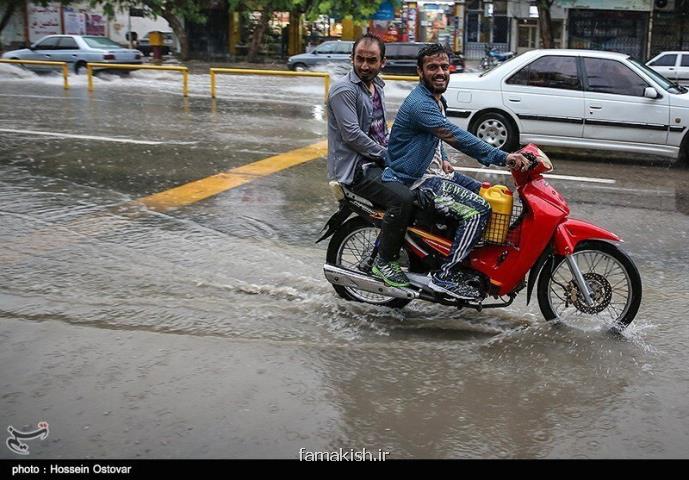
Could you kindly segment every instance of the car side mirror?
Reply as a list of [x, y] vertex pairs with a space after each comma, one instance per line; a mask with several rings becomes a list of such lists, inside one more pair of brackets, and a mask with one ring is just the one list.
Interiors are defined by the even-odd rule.
[[37, 46], [36, 48], [36, 44], [31, 44], [29, 47], [29, 49], [33, 51], [34, 50], [36, 50]]
[[660, 96], [656, 89], [652, 87], [646, 87], [644, 91], [644, 97], [652, 99], [656, 99], [660, 97]]

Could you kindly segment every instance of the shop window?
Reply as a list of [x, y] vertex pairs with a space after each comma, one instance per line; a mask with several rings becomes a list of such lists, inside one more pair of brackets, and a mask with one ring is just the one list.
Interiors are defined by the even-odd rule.
[[508, 17], [504, 16], [496, 16], [493, 20], [493, 43], [508, 43], [508, 36], [509, 24]]
[[496, 0], [494, 3], [493, 11], [494, 15], [506, 15], [507, 13], [507, 3], [509, 3], [505, 0]]
[[468, 0], [466, 4], [466, 8], [469, 10], [478, 10], [481, 8], [480, 5], [480, 1], [478, 0]]
[[466, 27], [467, 33], [467, 42], [478, 42], [479, 26], [479, 14], [472, 12], [467, 15], [467, 23]]
[[575, 57], [554, 56], [545, 56], [533, 62], [508, 79], [506, 83], [516, 85], [526, 85], [536, 87], [551, 88], [571, 90], [580, 90], [581, 86], [578, 75], [577, 65]]
[[613, 60], [594, 58], [584, 58], [584, 63], [587, 79], [587, 90], [593, 92], [643, 97], [645, 90], [649, 85], [628, 67], [619, 62]]
[[676, 54], [666, 54], [651, 63], [650, 66], [669, 67], [675, 66], [676, 62], [677, 56]]

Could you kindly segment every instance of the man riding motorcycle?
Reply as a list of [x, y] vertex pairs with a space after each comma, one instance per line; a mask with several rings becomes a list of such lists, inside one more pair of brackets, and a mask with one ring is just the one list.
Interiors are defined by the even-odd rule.
[[509, 154], [491, 146], [447, 120], [445, 116], [446, 102], [442, 95], [447, 89], [449, 82], [449, 55], [441, 44], [433, 44], [421, 50], [417, 58], [417, 69], [421, 82], [407, 97], [398, 111], [390, 136], [385, 168], [382, 177], [384, 183], [400, 183], [423, 192], [422, 198], [430, 198], [436, 212], [459, 221], [449, 257], [439, 272], [433, 272], [430, 288], [460, 299], [477, 299], [482, 294], [479, 290], [465, 282], [470, 276], [459, 267], [481, 236], [487, 224], [491, 207], [477, 194], [480, 184], [474, 180], [459, 174], [450, 175], [446, 155], [442, 146], [443, 141], [466, 154], [477, 159], [484, 165], [507, 165], [511, 168], [525, 170], [530, 163], [523, 155], [516, 153]]
[[353, 68], [350, 73], [334, 83], [329, 92], [328, 109], [328, 176], [330, 180], [335, 180], [357, 194], [372, 201], [386, 209], [381, 230], [379, 249], [373, 268], [373, 274], [389, 285], [395, 287], [407, 287], [409, 282], [399, 265], [398, 259], [405, 233], [413, 212], [414, 195], [407, 186], [400, 183], [383, 183], [381, 177], [388, 137], [385, 109], [383, 82], [378, 76], [384, 65], [385, 45], [380, 39], [371, 34], [366, 34], [355, 42], [352, 57]]

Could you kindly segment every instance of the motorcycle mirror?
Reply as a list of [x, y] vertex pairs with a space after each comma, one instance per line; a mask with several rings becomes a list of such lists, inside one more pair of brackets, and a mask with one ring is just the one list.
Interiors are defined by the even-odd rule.
[[656, 89], [652, 87], [646, 87], [644, 93], [644, 97], [652, 99], [657, 99], [655, 98], [661, 97], [660, 96]]

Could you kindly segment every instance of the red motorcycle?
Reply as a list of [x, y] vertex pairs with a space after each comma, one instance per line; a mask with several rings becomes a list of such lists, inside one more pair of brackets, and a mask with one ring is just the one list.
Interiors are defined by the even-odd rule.
[[[520, 150], [532, 163], [528, 170], [512, 172], [517, 191], [512, 216], [492, 213], [491, 222], [503, 223], [508, 232], [495, 236], [495, 228], [473, 249], [463, 267], [472, 273], [470, 280], [485, 296], [475, 301], [461, 300], [436, 292], [429, 287], [429, 272], [439, 269], [451, 250], [453, 225], [431, 213], [419, 211], [412, 226], [408, 228], [400, 258], [400, 263], [411, 283], [409, 288], [391, 288], [371, 275], [372, 264], [377, 254], [377, 242], [384, 211], [335, 182], [330, 183], [341, 207], [326, 224], [327, 230], [318, 242], [332, 235], [327, 251], [327, 262], [324, 266], [325, 276], [340, 296], [348, 300], [400, 308], [417, 299], [460, 308], [468, 307], [478, 310], [509, 306], [519, 292], [526, 288], [528, 305], [535, 285], [540, 310], [547, 321], [574, 315], [599, 320], [619, 331], [631, 323], [639, 309], [642, 293], [642, 284], [638, 270], [630, 257], [616, 245], [622, 239], [609, 231], [586, 222], [569, 218], [569, 208], [564, 198], [544, 179], [542, 174], [552, 170], [552, 162], [533, 144]], [[495, 299], [486, 304], [487, 297]]]

